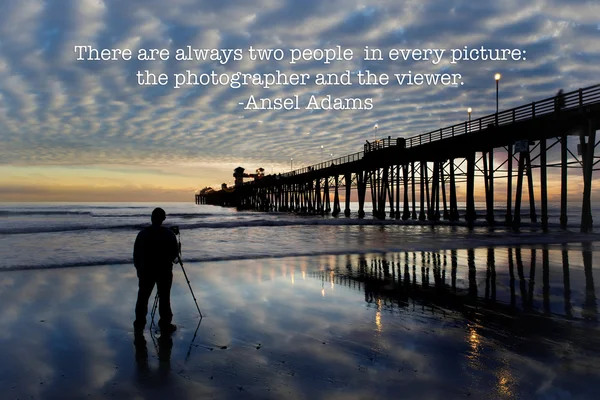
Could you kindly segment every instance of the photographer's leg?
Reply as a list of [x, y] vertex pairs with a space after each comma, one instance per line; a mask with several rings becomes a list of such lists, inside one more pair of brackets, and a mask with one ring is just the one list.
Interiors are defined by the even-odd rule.
[[170, 325], [173, 317], [170, 301], [170, 293], [173, 279], [173, 275], [171, 271], [162, 275], [157, 279], [157, 288], [159, 296], [159, 309], [160, 319], [158, 324], [161, 329]]
[[144, 329], [146, 322], [146, 318], [149, 298], [151, 294], [154, 287], [155, 282], [155, 278], [151, 276], [143, 275], [138, 274], [139, 282], [138, 296], [135, 309], [136, 319], [134, 322], [134, 328], [136, 331], [140, 331]]

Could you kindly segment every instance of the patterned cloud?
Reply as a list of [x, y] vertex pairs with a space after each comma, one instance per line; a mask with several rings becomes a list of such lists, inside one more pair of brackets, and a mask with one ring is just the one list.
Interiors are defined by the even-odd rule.
[[[214, 177], [193, 177], [194, 165], [213, 166], [227, 180], [233, 165], [280, 170], [288, 169], [292, 157], [296, 167], [362, 150], [363, 141], [389, 136], [410, 136], [466, 120], [468, 107], [473, 107], [473, 118], [495, 112], [494, 72], [500, 72], [500, 110], [554, 95], [561, 88], [568, 91], [598, 83], [597, 69], [600, 53], [600, 2], [579, 0], [567, 2], [549, 0], [486, 2], [422, 0], [418, 1], [292, 0], [211, 1], [105, 0], [3, 0], [0, 4], [0, 168], [104, 166], [116, 165], [126, 168], [182, 165], [190, 179], [186, 188], [214, 183]], [[370, 71], [378, 73], [461, 73], [463, 85], [453, 86], [346, 86], [284, 86], [267, 89], [251, 86], [234, 89], [224, 86], [190, 86], [174, 89], [171, 82], [165, 86], [138, 86], [135, 72], [145, 70], [172, 75], [189, 70], [196, 73], [263, 73], [274, 72], [306, 74]], [[290, 65], [289, 60], [262, 62], [245, 59], [224, 64], [214, 61], [126, 61], [77, 61], [74, 49], [78, 44], [102, 48], [131, 49], [134, 55], [142, 48], [168, 49], [173, 55], [178, 48], [283, 48], [334, 48], [338, 45], [354, 50], [355, 59], [327, 64], [317, 61], [305, 61]], [[373, 98], [372, 110], [244, 110], [240, 103], [250, 98], [299, 96], [304, 105], [311, 95], [345, 98]], [[428, 48], [448, 49], [440, 64], [421, 61], [363, 61], [364, 46], [383, 49]], [[449, 63], [449, 49], [467, 46], [526, 50], [526, 60]]]

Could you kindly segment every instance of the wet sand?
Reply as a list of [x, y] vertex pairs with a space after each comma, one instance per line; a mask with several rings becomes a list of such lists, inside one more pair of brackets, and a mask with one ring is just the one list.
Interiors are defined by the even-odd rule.
[[303, 257], [186, 264], [186, 270], [204, 316], [201, 322], [180, 267], [176, 266], [172, 297], [174, 322], [180, 327], [170, 340], [145, 330], [143, 339], [134, 337], [132, 321], [138, 282], [132, 265], [0, 272], [0, 321], [0, 398], [70, 399], [89, 398], [263, 399], [486, 398], [595, 399], [600, 380], [600, 341], [596, 295], [600, 278], [593, 262], [600, 256], [600, 244], [572, 244], [563, 246], [475, 249], [367, 255]]

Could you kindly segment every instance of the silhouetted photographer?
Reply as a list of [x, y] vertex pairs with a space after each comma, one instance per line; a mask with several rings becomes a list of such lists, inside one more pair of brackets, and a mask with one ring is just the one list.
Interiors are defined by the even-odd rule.
[[151, 219], [152, 225], [140, 231], [135, 241], [133, 254], [135, 266], [139, 280], [139, 287], [137, 301], [135, 309], [136, 318], [134, 322], [134, 332], [141, 332], [145, 328], [149, 298], [156, 283], [159, 302], [158, 308], [160, 317], [158, 324], [162, 333], [170, 333], [176, 330], [176, 326], [171, 323], [173, 316], [170, 303], [170, 294], [173, 278], [173, 262], [179, 255], [179, 247], [175, 232], [161, 225], [167, 217], [165, 211], [161, 208], [155, 208], [152, 213]]

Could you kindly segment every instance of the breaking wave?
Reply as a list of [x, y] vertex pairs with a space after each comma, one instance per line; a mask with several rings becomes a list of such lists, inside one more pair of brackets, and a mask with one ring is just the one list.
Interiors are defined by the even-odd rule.
[[[479, 235], [475, 237], [463, 238], [457, 240], [425, 241], [406, 242], [385, 248], [378, 247], [364, 248], [352, 247], [338, 250], [326, 249], [308, 249], [304, 251], [291, 252], [287, 251], [277, 252], [272, 249], [262, 252], [219, 255], [196, 255], [192, 253], [189, 258], [183, 257], [183, 264], [226, 261], [271, 259], [277, 258], [352, 255], [373, 254], [386, 254], [410, 252], [431, 252], [474, 248], [534, 246], [544, 245], [553, 246], [562, 246], [569, 244], [589, 243], [593, 247], [600, 247], [600, 234], [579, 234], [574, 232], [566, 236], [562, 234], [553, 234], [541, 235], [534, 233], [522, 235], [524, 234]], [[8, 271], [89, 267], [106, 266], [118, 266], [129, 265], [133, 268], [133, 258], [99, 258], [85, 261], [62, 262], [31, 265], [16, 265], [0, 267], [0, 271]], [[174, 270], [178, 269], [178, 265], [174, 265]]]

